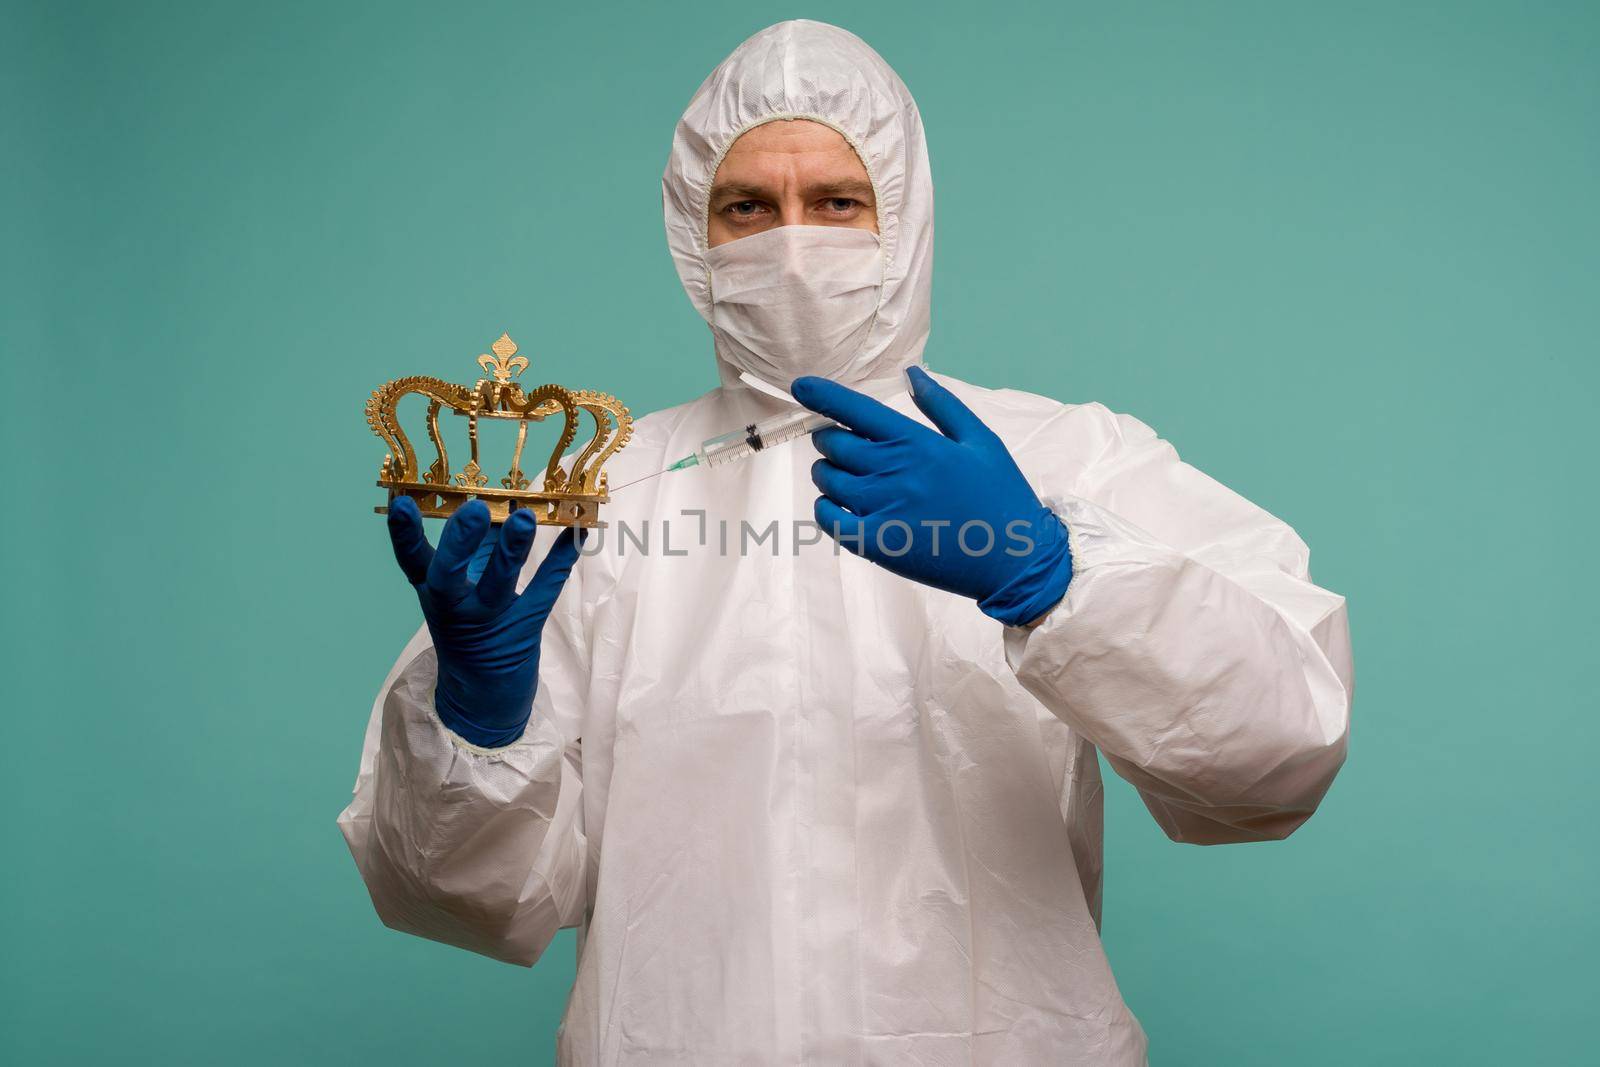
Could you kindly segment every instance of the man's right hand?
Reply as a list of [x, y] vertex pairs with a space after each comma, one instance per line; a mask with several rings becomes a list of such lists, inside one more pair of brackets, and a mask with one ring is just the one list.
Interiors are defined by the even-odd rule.
[[481, 501], [470, 501], [448, 518], [437, 551], [427, 540], [415, 501], [401, 496], [390, 504], [388, 524], [397, 562], [416, 591], [437, 654], [438, 674], [434, 701], [441, 721], [465, 740], [484, 747], [501, 747], [520, 738], [529, 717], [537, 684], [541, 631], [575, 562], [580, 544], [577, 528], [564, 529], [520, 596], [515, 585], [533, 543], [538, 521], [530, 510], [515, 511], [503, 526], [491, 526], [488, 509]]

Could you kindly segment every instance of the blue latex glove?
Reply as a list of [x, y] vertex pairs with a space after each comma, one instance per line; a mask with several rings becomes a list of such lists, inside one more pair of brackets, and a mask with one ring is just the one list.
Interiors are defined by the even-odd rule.
[[458, 735], [479, 747], [501, 747], [520, 738], [529, 717], [537, 684], [541, 630], [577, 558], [580, 543], [575, 527], [563, 531], [520, 596], [514, 589], [533, 542], [537, 521], [532, 511], [518, 510], [502, 526], [490, 524], [488, 508], [480, 501], [470, 501], [447, 519], [437, 551], [427, 541], [415, 501], [404, 497], [392, 501], [387, 519], [397, 561], [417, 593], [439, 662], [434, 704], [442, 722]]
[[1041, 618], [1063, 597], [1073, 572], [1066, 528], [1057, 516], [1040, 502], [1001, 440], [956, 397], [919, 368], [909, 370], [914, 401], [939, 433], [867, 396], [821, 377], [796, 378], [790, 390], [798, 402], [843, 424], [815, 432], [812, 439], [824, 458], [813, 465], [812, 478], [822, 494], [815, 503], [815, 520], [846, 548], [914, 581], [973, 598], [983, 612], [1008, 625], [1023, 625]]

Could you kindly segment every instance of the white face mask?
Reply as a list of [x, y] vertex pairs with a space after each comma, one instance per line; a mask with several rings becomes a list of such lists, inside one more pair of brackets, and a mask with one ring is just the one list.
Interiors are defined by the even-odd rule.
[[737, 368], [784, 387], [801, 374], [845, 377], [873, 327], [882, 291], [885, 265], [878, 236], [868, 230], [823, 226], [783, 226], [714, 247], [703, 253], [710, 275], [713, 329], [720, 355]]

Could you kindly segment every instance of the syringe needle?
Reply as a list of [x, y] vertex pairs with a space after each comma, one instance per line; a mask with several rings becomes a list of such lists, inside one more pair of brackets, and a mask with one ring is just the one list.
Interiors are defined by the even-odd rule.
[[673, 468], [667, 468], [662, 470], [637, 478], [614, 488], [608, 490], [609, 493], [614, 493], [635, 484], [658, 477]]
[[613, 492], [637, 483], [648, 480], [669, 472], [699, 465], [700, 461], [698, 453], [693, 453], [661, 470], [632, 480], [616, 488]]

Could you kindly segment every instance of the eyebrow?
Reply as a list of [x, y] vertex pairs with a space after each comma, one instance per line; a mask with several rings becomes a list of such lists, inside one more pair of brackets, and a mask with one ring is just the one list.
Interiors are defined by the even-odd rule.
[[848, 197], [868, 201], [874, 201], [875, 190], [869, 181], [857, 179], [849, 179], [841, 181], [825, 183], [808, 189], [809, 196], [822, 198], [835, 196]]
[[[838, 197], [847, 197], [875, 203], [874, 190], [870, 182], [859, 179], [845, 179], [839, 181], [825, 182], [810, 186], [804, 190], [807, 199]], [[773, 199], [771, 190], [747, 183], [732, 182], [713, 184], [708, 199], [715, 201], [730, 197], [742, 199]]]

